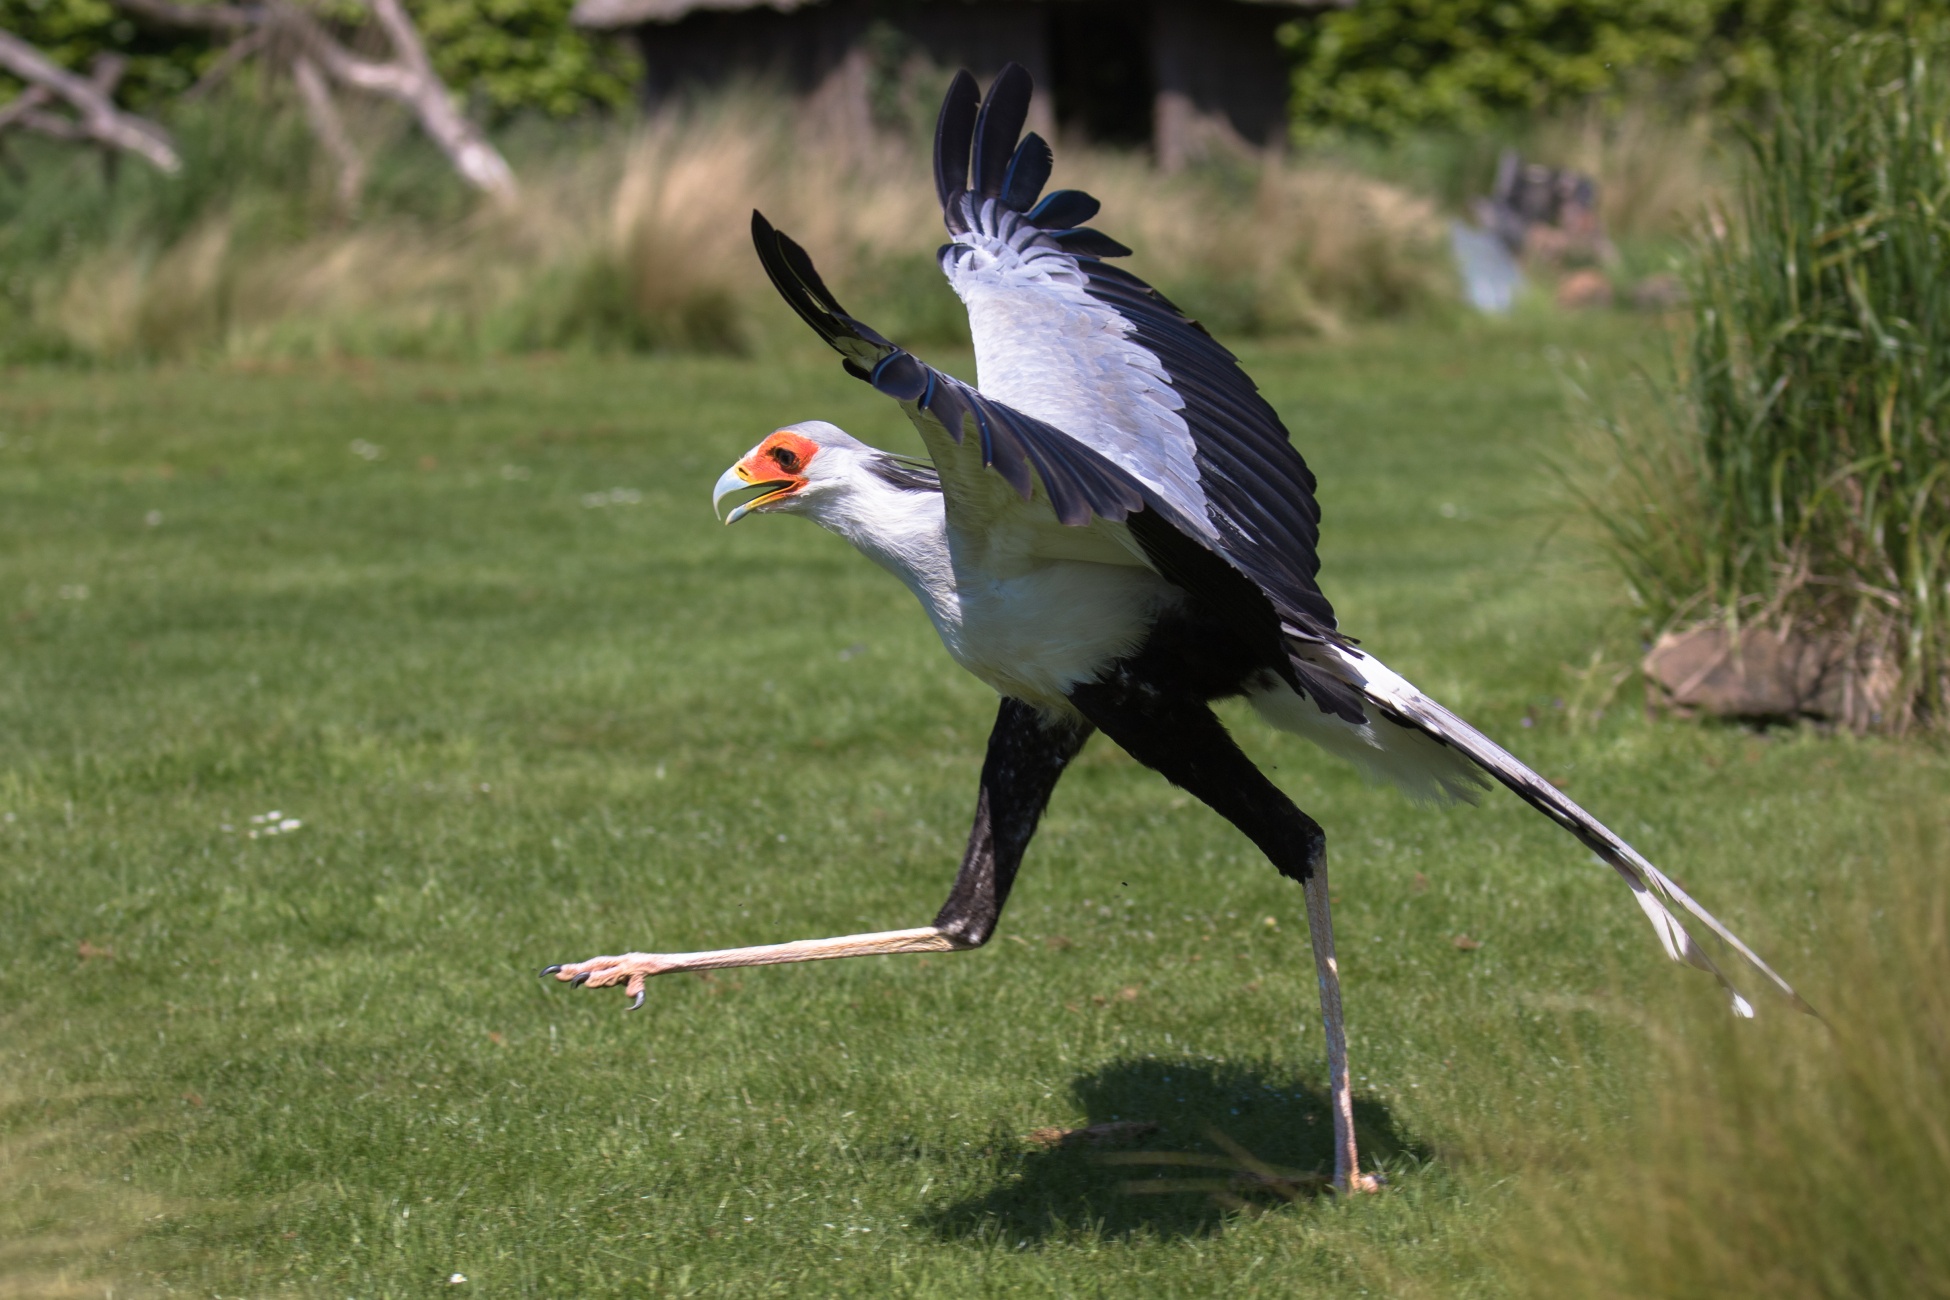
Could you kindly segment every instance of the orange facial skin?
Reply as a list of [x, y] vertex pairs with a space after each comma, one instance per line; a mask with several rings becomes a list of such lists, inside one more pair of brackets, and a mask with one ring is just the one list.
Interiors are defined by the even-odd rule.
[[777, 485], [776, 489], [748, 503], [751, 509], [776, 501], [802, 488], [806, 482], [805, 469], [819, 449], [817, 444], [795, 433], [780, 430], [767, 438], [758, 448], [734, 468], [741, 479], [754, 485]]

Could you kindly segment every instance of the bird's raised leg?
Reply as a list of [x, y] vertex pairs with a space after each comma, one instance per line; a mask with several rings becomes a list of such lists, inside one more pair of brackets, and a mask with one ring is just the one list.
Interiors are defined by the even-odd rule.
[[1335, 1159], [1334, 1187], [1341, 1192], [1377, 1190], [1378, 1179], [1360, 1173], [1354, 1132], [1345, 1035], [1327, 892], [1325, 838], [1323, 829], [1296, 806], [1240, 751], [1212, 710], [1180, 685], [1154, 676], [1157, 665], [1141, 655], [1116, 667], [1097, 681], [1073, 689], [1070, 698], [1084, 716], [1138, 760], [1207, 804], [1248, 836], [1282, 874], [1303, 884], [1328, 1047]]
[[1052, 716], [1017, 700], [1003, 699], [985, 757], [975, 818], [962, 863], [949, 897], [930, 926], [730, 949], [667, 954], [633, 953], [549, 967], [542, 973], [576, 986], [603, 987], [621, 984], [636, 1006], [642, 1005], [647, 978], [666, 973], [889, 954], [964, 951], [982, 946], [991, 937], [1029, 841], [1062, 772], [1090, 735], [1090, 726], [1075, 719]]

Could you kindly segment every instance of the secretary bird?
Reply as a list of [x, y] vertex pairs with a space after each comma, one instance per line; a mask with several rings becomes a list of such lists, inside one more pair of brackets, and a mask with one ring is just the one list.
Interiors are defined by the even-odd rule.
[[1770, 967], [1672, 881], [1567, 796], [1344, 635], [1318, 583], [1316, 482], [1277, 416], [1227, 351], [1148, 284], [1105, 261], [1131, 251], [1086, 224], [1101, 205], [1074, 189], [1038, 197], [1053, 168], [1050, 146], [1023, 128], [1032, 91], [1029, 75], [1010, 64], [983, 97], [966, 71], [952, 82], [938, 120], [934, 176], [951, 242], [940, 251], [942, 271], [967, 308], [981, 384], [973, 388], [930, 367], [845, 313], [800, 247], [754, 212], [753, 234], [761, 262], [784, 299], [842, 357], [845, 370], [898, 402], [919, 431], [933, 464], [883, 453], [818, 420], [778, 428], [724, 474], [714, 495], [729, 524], [754, 513], [803, 514], [897, 576], [920, 600], [952, 658], [1000, 694], [966, 851], [947, 901], [929, 926], [728, 950], [596, 958], [543, 971], [576, 986], [622, 985], [640, 1007], [647, 977], [669, 972], [883, 954], [969, 951], [991, 938], [1031, 836], [1062, 772], [1095, 730], [1229, 820], [1303, 890], [1328, 1046], [1337, 1190], [1373, 1189], [1358, 1164], [1322, 830], [1238, 750], [1209, 703], [1242, 695], [1261, 718], [1427, 800], [1473, 800], [1490, 776], [1567, 830], [1624, 878], [1669, 956], [1713, 973], [1742, 1017], [1753, 1007], [1696, 941], [1686, 920], [1706, 928], [1795, 1005], [1806, 1006]]

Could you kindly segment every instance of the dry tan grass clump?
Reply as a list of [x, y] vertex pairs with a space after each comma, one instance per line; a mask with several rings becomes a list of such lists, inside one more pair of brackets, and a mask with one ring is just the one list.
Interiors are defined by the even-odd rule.
[[[522, 202], [512, 210], [481, 211], [446, 227], [395, 217], [329, 226], [298, 240], [267, 239], [228, 211], [212, 211], [175, 243], [157, 249], [132, 236], [91, 252], [42, 284], [36, 299], [40, 323], [78, 353], [104, 359], [197, 355], [300, 356], [334, 352], [444, 354], [579, 346], [736, 351], [777, 311], [748, 246], [748, 214], [758, 206], [809, 248], [847, 304], [892, 334], [924, 342], [959, 336], [958, 310], [931, 266], [940, 226], [925, 156], [891, 139], [833, 154], [793, 131], [785, 108], [759, 96], [657, 120], [526, 168]], [[1094, 192], [1105, 202], [1100, 225], [1140, 251], [1134, 265], [1216, 328], [1235, 332], [1330, 331], [1353, 319], [1404, 313], [1450, 294], [1437, 211], [1427, 200], [1345, 168], [1258, 164], [1257, 173], [1162, 178], [1139, 159], [1066, 146], [1055, 183]]]

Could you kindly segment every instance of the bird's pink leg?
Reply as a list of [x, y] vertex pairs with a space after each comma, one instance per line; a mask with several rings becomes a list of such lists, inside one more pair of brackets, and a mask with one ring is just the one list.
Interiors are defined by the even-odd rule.
[[1337, 964], [1335, 954], [1325, 853], [1319, 855], [1304, 885], [1309, 931], [1317, 973], [1328, 1051], [1335, 1162], [1334, 1187], [1342, 1193], [1377, 1191], [1380, 1185], [1377, 1176], [1360, 1173], [1352, 1109], [1351, 1086]]
[[633, 1001], [630, 1010], [641, 1004], [647, 978], [668, 973], [889, 954], [949, 952], [978, 946], [958, 940], [936, 926], [720, 950], [667, 954], [633, 953], [550, 967], [541, 973], [576, 986], [605, 987], [621, 983]]
[[542, 974], [579, 987], [623, 986], [636, 1007], [642, 1003], [646, 979], [665, 973], [879, 955], [965, 951], [983, 946], [991, 937], [1029, 841], [1061, 773], [1089, 736], [1092, 728], [1074, 719], [1048, 714], [1031, 705], [1004, 698], [990, 739], [968, 844], [951, 893], [931, 926], [722, 950], [669, 954], [632, 953], [546, 968]]

